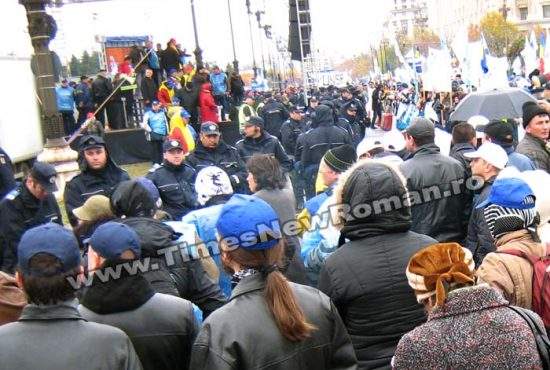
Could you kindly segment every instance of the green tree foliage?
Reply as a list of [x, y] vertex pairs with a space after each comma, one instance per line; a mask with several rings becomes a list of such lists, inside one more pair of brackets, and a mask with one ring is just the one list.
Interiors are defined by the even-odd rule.
[[100, 55], [98, 51], [94, 51], [91, 55], [90, 66], [90, 70], [88, 71], [88, 75], [94, 75], [98, 73], [101, 67], [100, 66]]
[[85, 74], [86, 75], [90, 74], [90, 70], [92, 70], [92, 66], [91, 64], [92, 62], [90, 54], [89, 55], [88, 51], [84, 51], [81, 58], [81, 74]]
[[72, 55], [69, 63], [69, 67], [71, 76], [77, 76], [81, 75], [81, 69], [80, 60], [74, 55]]
[[397, 33], [396, 38], [401, 51], [403, 55], [407, 54], [413, 46], [424, 55], [428, 55], [428, 48], [438, 48], [441, 41], [438, 35], [430, 29], [426, 27], [421, 27], [415, 26], [413, 30], [413, 38], [409, 37], [406, 33], [402, 32]]
[[524, 47], [524, 38], [516, 26], [510, 22], [504, 19], [501, 13], [497, 12], [489, 12], [481, 20], [480, 25], [480, 29], [486, 40], [489, 49], [492, 55], [499, 57], [503, 57], [506, 56], [510, 62], [516, 58]]

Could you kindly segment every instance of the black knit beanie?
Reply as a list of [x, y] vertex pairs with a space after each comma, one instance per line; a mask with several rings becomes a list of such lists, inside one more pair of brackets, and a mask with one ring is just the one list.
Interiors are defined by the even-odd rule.
[[348, 144], [343, 145], [329, 150], [325, 153], [323, 159], [330, 168], [336, 172], [340, 173], [344, 172], [353, 165], [357, 158], [356, 151], [352, 146]]
[[522, 123], [524, 128], [528, 127], [527, 126], [533, 118], [539, 115], [548, 115], [548, 114], [545, 109], [544, 109], [537, 104], [538, 103], [531, 101], [529, 101], [524, 103], [522, 107], [523, 115], [523, 121]]

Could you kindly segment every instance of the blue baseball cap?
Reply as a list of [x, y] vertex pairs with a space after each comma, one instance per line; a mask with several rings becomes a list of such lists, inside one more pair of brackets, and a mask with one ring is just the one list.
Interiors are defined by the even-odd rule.
[[[47, 223], [28, 230], [24, 233], [18, 245], [18, 267], [24, 275], [37, 276], [45, 277], [59, 275], [71, 271], [79, 266], [81, 260], [78, 242], [74, 235], [71, 231], [56, 223]], [[32, 257], [40, 253], [47, 253], [59, 259], [63, 268], [54, 271], [47, 269], [30, 268], [29, 263]]]
[[188, 119], [192, 116], [190, 114], [186, 109], [182, 108], [180, 112], [180, 116], [183, 118]]
[[239, 247], [249, 250], [265, 250], [274, 247], [282, 237], [280, 227], [278, 216], [271, 206], [263, 200], [257, 197], [248, 195], [237, 194], [232, 196], [228, 202], [223, 206], [220, 215], [216, 224], [216, 228], [221, 239], [225, 241], [229, 247]]
[[535, 207], [535, 196], [532, 190], [526, 182], [518, 178], [497, 178], [497, 180], [493, 183], [490, 194], [486, 200], [478, 205], [475, 209], [484, 208], [490, 204], [494, 204], [508, 208], [519, 209], [531, 209]]
[[90, 244], [94, 251], [102, 257], [108, 260], [119, 258], [122, 253], [130, 249], [138, 259], [141, 255], [141, 249], [138, 235], [133, 229], [128, 226], [121, 223], [113, 222], [107, 222], [96, 229], [90, 238], [85, 241]]

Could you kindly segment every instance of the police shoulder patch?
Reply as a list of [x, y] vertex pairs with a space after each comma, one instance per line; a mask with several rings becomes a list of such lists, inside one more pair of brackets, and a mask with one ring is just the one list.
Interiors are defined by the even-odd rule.
[[22, 191], [18, 188], [17, 188], [15, 189], [14, 189], [7, 194], [6, 193], [5, 199], [12, 200], [13, 200], [19, 196], [21, 192]]
[[158, 169], [163, 167], [162, 164], [155, 163], [149, 170], [148, 172], [151, 173], [155, 172], [157, 169], [158, 171]]

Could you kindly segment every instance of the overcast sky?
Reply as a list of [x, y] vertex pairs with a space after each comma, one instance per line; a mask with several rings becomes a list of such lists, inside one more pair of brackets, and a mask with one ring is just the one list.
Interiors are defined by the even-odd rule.
[[[84, 49], [91, 50], [100, 48], [95, 41], [95, 35], [115, 36], [120, 35], [152, 35], [156, 41], [164, 45], [169, 38], [174, 37], [189, 51], [194, 49], [194, 39], [189, 0], [111, 0], [93, 3], [67, 5], [49, 12], [57, 19], [59, 30], [57, 38], [51, 45], [61, 56], [80, 55]], [[389, 10], [390, 1], [359, 0], [310, 0], [315, 48], [325, 55], [338, 58], [352, 56], [368, 50], [369, 45], [379, 40], [383, 22]], [[227, 0], [195, 0], [200, 45], [204, 52], [205, 60], [225, 65], [233, 59], [228, 15]], [[14, 53], [22, 55], [31, 51], [26, 32], [25, 9], [14, 0], [2, 0], [3, 9], [0, 15], [0, 30], [4, 36], [0, 48], [0, 54]], [[245, 0], [230, 0], [232, 12], [237, 55], [241, 65], [251, 63], [252, 57], [250, 36], [245, 4]], [[286, 39], [288, 34], [288, 0], [251, 0], [253, 11], [266, 9], [266, 14], [264, 22], [273, 26], [273, 34]], [[256, 18], [252, 17], [257, 61], [260, 65], [260, 48]], [[263, 45], [266, 57], [268, 47], [275, 48], [263, 38]]]

